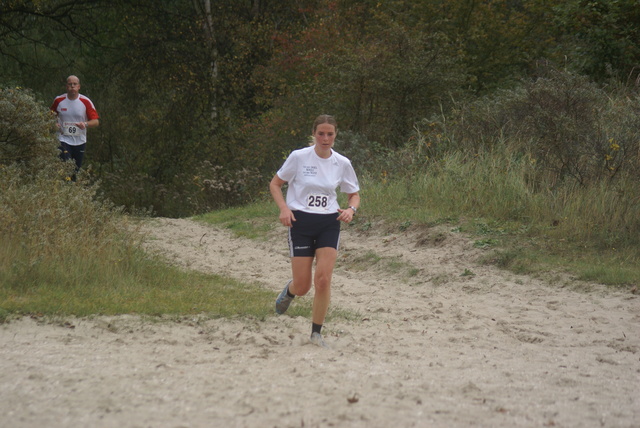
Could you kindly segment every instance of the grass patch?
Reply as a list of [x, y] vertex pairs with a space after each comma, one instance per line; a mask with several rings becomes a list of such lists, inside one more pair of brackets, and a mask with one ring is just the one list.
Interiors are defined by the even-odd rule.
[[392, 179], [364, 175], [361, 181], [362, 210], [359, 221], [367, 225], [367, 232], [375, 233], [375, 225], [382, 220], [386, 228], [405, 231], [411, 228], [439, 224], [450, 224], [455, 230], [469, 235], [477, 248], [490, 250], [484, 261], [523, 274], [541, 273], [553, 270], [568, 273], [577, 278], [621, 287], [637, 285], [640, 281], [640, 231], [640, 197], [635, 186], [623, 179], [614, 184], [595, 182], [587, 186], [563, 185], [553, 189], [533, 188], [528, 181], [536, 165], [505, 153], [479, 153], [471, 159], [459, 153], [444, 156], [442, 160], [405, 177], [399, 176]]
[[498, 245], [499, 241], [495, 239], [490, 238], [486, 238], [484, 239], [480, 239], [475, 241], [473, 245], [475, 248], [479, 248], [484, 249], [494, 247]]
[[208, 213], [194, 217], [194, 220], [223, 227], [230, 230], [237, 236], [252, 239], [267, 239], [271, 231], [278, 225], [278, 209], [272, 201], [261, 201], [249, 205], [221, 210]]
[[[121, 211], [96, 196], [96, 188], [81, 179], [75, 184], [64, 179], [66, 172], [58, 159], [35, 172], [26, 171], [17, 166], [0, 168], [0, 323], [14, 314], [34, 314], [50, 316], [75, 316], [133, 314], [156, 316], [198, 314], [214, 317], [250, 316], [261, 319], [273, 313], [273, 293], [258, 286], [239, 282], [225, 277], [186, 271], [168, 265], [162, 260], [151, 257], [142, 249], [141, 238], [135, 227]], [[230, 219], [239, 214], [229, 210], [220, 213]], [[248, 206], [247, 213], [258, 208]]]
[[74, 315], [74, 316], [131, 314], [150, 315], [167, 315], [204, 314], [211, 317], [251, 316], [262, 319], [273, 313], [272, 303], [273, 293], [258, 286], [246, 284], [224, 277], [180, 270], [159, 260], [150, 259], [141, 251], [134, 256], [135, 262], [120, 260], [105, 260], [75, 256], [67, 259], [64, 265], [53, 259], [43, 259], [27, 267], [15, 261], [12, 267], [3, 271], [0, 292], [0, 312], [54, 316]]
[[399, 257], [387, 257], [381, 256], [373, 251], [367, 251], [366, 253], [357, 255], [347, 252], [339, 253], [337, 266], [350, 271], [359, 272], [363, 272], [371, 269], [375, 269], [393, 274], [406, 279], [416, 276], [420, 271], [420, 269], [403, 260]]
[[358, 311], [346, 310], [346, 309], [330, 306], [326, 319], [330, 322], [337, 320], [356, 322], [362, 321], [364, 315]]
[[344, 253], [341, 255], [339, 255], [338, 265], [348, 270], [359, 272], [365, 271], [379, 264], [382, 259], [379, 255], [372, 251], [369, 251], [365, 253], [360, 255], [354, 255], [350, 253]]
[[590, 281], [612, 286], [627, 286], [640, 283], [640, 255], [632, 249], [602, 251], [596, 248], [583, 246], [578, 243], [556, 242], [546, 242], [523, 249], [522, 255], [531, 261], [530, 270], [538, 272], [550, 269], [569, 273], [581, 280]]

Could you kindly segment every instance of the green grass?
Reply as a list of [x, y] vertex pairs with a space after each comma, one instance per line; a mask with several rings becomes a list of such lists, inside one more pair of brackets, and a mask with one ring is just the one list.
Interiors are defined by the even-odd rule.
[[269, 232], [279, 225], [277, 221], [278, 217], [278, 210], [274, 203], [270, 201], [260, 201], [249, 205], [211, 212], [194, 217], [195, 220], [224, 227], [232, 231], [237, 236], [252, 239], [267, 239]]
[[[141, 246], [142, 238], [133, 222], [109, 204], [100, 202], [94, 187], [85, 182], [71, 183], [64, 180], [57, 161], [36, 173], [22, 171], [18, 166], [0, 168], [0, 323], [15, 315], [34, 314], [53, 317], [130, 314], [154, 316], [199, 314], [209, 317], [251, 317], [262, 319], [273, 314], [273, 293], [255, 284], [247, 284], [225, 277], [182, 270], [146, 253]], [[233, 218], [249, 219], [252, 215], [229, 210], [218, 213], [233, 227]], [[264, 235], [264, 230], [254, 224], [246, 230], [254, 228]], [[242, 220], [234, 224], [250, 223]], [[298, 309], [304, 313], [305, 305]]]
[[[203, 314], [210, 317], [250, 316], [262, 319], [272, 314], [273, 293], [257, 285], [247, 284], [225, 277], [181, 270], [144, 254], [141, 250], [136, 250], [125, 260], [79, 256], [68, 257], [63, 264], [54, 258], [44, 258], [27, 266], [18, 262], [24, 258], [20, 256], [9, 265], [4, 261], [0, 292], [0, 312], [20, 314], [35, 314], [53, 316], [75, 315], [74, 316], [131, 314], [150, 315], [174, 315]], [[11, 260], [4, 245], [3, 260]]]
[[515, 160], [507, 155], [491, 153], [477, 156], [471, 161], [456, 152], [439, 163], [405, 178], [390, 180], [367, 176], [362, 181], [362, 203], [361, 216], [358, 221], [371, 231], [376, 219], [384, 219], [400, 230], [445, 223], [473, 238], [475, 247], [492, 250], [485, 261], [519, 273], [535, 274], [551, 270], [566, 272], [577, 278], [620, 287], [633, 286], [640, 283], [640, 193], [632, 182], [621, 180], [615, 183], [596, 182], [588, 186], [568, 186], [533, 191], [527, 183], [531, 165]]
[[403, 260], [396, 256], [388, 256], [380, 255], [373, 251], [367, 251], [366, 253], [358, 255], [353, 255], [348, 251], [344, 251], [339, 254], [336, 267], [354, 272], [361, 272], [368, 271], [372, 269], [376, 269], [393, 274], [400, 278], [407, 279], [411, 278], [419, 274], [420, 269]]

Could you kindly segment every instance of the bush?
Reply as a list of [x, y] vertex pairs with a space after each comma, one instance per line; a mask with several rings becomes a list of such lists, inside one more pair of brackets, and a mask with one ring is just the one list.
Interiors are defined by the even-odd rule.
[[88, 261], [117, 259], [123, 258], [122, 254], [133, 250], [136, 246], [131, 234], [123, 224], [124, 219], [113, 205], [96, 197], [97, 185], [90, 185], [81, 179], [76, 183], [69, 180], [76, 166], [71, 162], [63, 163], [58, 158], [51, 117], [45, 107], [37, 103], [28, 92], [19, 90], [2, 90], [0, 94], [0, 121], [2, 125], [0, 147], [2, 158], [0, 165], [0, 285], [12, 287], [24, 287], [31, 283], [37, 283], [36, 276], [41, 279], [43, 272], [58, 280], [74, 281], [82, 276]]
[[368, 140], [364, 135], [348, 131], [339, 131], [334, 148], [337, 152], [345, 156], [350, 159], [356, 172], [361, 172], [368, 171], [372, 172], [380, 170], [384, 164], [383, 162], [390, 150], [384, 147], [377, 142]]
[[97, 200], [95, 196], [96, 190], [95, 186], [86, 186], [66, 180], [67, 174], [66, 165], [58, 160], [32, 175], [16, 164], [0, 169], [0, 239], [4, 242], [15, 242], [28, 251], [28, 256], [31, 262], [47, 257], [56, 257], [61, 261], [65, 260], [65, 255], [80, 252], [87, 254], [99, 253], [105, 247], [112, 245], [114, 239], [122, 233], [121, 220], [117, 214], [120, 211], [107, 202]]
[[18, 88], [14, 89], [6, 88], [0, 90], [0, 165], [5, 166], [15, 163], [21, 164], [30, 171], [34, 172], [41, 168], [43, 164], [52, 160], [57, 154], [57, 145], [54, 137], [55, 125], [53, 114], [49, 109], [37, 102], [31, 92]]
[[640, 106], [638, 95], [623, 89], [603, 89], [576, 75], [550, 70], [536, 80], [515, 89], [459, 107], [450, 114], [418, 123], [413, 137], [394, 158], [396, 177], [405, 177], [413, 194], [429, 195], [421, 198], [439, 207], [450, 216], [478, 216], [507, 221], [518, 221], [564, 241], [589, 243], [594, 248], [632, 248], [640, 243], [640, 192], [637, 185], [640, 175]]
[[201, 161], [190, 171], [176, 173], [171, 181], [165, 184], [145, 173], [132, 173], [118, 172], [105, 174], [101, 189], [115, 204], [125, 206], [131, 211], [148, 210], [156, 215], [170, 217], [184, 217], [249, 202], [262, 190], [266, 189], [263, 178], [255, 169], [244, 168], [240, 169], [224, 168], [207, 161]]
[[437, 118], [423, 122], [418, 126], [415, 143], [408, 150], [423, 153], [430, 159], [436, 159], [452, 150], [461, 150], [468, 153], [476, 153], [502, 146], [508, 150], [530, 158], [537, 166], [536, 184], [540, 186], [555, 187], [566, 181], [583, 185], [624, 175], [640, 178], [640, 108], [638, 96], [622, 91], [606, 91], [581, 76], [554, 70], [544, 70], [541, 76], [517, 89], [502, 92], [490, 98], [485, 98], [457, 108], [446, 118]]

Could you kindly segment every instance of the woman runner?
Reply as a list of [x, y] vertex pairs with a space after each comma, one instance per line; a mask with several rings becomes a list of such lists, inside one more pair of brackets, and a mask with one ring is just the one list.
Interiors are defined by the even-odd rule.
[[[270, 191], [276, 204], [280, 208], [279, 221], [290, 230], [288, 238], [292, 270], [292, 276], [276, 300], [275, 308], [278, 314], [284, 314], [295, 297], [306, 295], [312, 287], [312, 278], [315, 289], [312, 311], [312, 325], [311, 342], [322, 347], [327, 347], [323, 339], [321, 332], [330, 301], [331, 279], [337, 256], [340, 234], [340, 221], [347, 223], [351, 222], [360, 204], [359, 187], [358, 181], [350, 160], [336, 152], [332, 149], [337, 133], [337, 124], [334, 118], [328, 115], [321, 115], [315, 120], [312, 130], [313, 144], [309, 147], [293, 151], [270, 182]], [[340, 209], [337, 199], [336, 188], [348, 195], [348, 208]], [[283, 196], [282, 187], [286, 182], [288, 186], [286, 200]], [[315, 273], [312, 277], [312, 268], [315, 257]]]

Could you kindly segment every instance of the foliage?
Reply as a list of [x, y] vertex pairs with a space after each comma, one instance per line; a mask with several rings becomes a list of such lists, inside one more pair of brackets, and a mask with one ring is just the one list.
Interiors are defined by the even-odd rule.
[[[533, 188], [527, 178], [533, 167], [526, 159], [504, 150], [484, 151], [477, 156], [452, 151], [419, 172], [415, 170], [404, 176], [395, 175], [389, 180], [370, 179], [366, 174], [362, 179], [362, 208], [353, 227], [371, 232], [372, 224], [406, 224], [412, 222], [417, 226], [449, 222], [473, 236], [480, 235], [479, 241], [496, 250], [486, 253], [487, 262], [522, 271], [547, 272], [551, 269], [565, 271], [595, 281], [611, 284], [635, 284], [640, 278], [638, 251], [640, 231], [640, 195], [636, 181], [621, 180], [613, 184], [600, 181], [583, 186], [566, 183], [553, 191]], [[493, 225], [489, 227], [475, 228], [474, 224]]]
[[47, 109], [35, 101], [28, 91], [17, 89], [5, 89], [0, 92], [0, 119], [3, 135], [0, 147], [3, 155], [0, 165], [0, 228], [2, 285], [27, 289], [35, 284], [29, 282], [36, 279], [30, 273], [38, 270], [40, 266], [64, 268], [70, 259], [76, 260], [78, 256], [101, 258], [106, 260], [119, 258], [134, 246], [122, 229], [121, 219], [111, 203], [95, 198], [97, 187], [83, 184], [82, 178], [78, 183], [71, 182], [69, 178], [74, 168], [73, 163], [62, 163], [56, 155], [56, 141], [52, 133], [55, 121]]
[[384, 158], [385, 159], [393, 152], [384, 147], [376, 141], [370, 141], [363, 135], [348, 131], [343, 131], [338, 134], [334, 148], [335, 150], [349, 158], [357, 173], [361, 173], [367, 171], [373, 172], [378, 171]]
[[434, 5], [429, 8], [428, 16], [433, 16], [441, 30], [452, 40], [456, 41], [468, 78], [468, 86], [478, 93], [489, 93], [498, 88], [507, 86], [520, 76], [528, 74], [535, 62], [547, 56], [549, 51], [555, 44], [555, 28], [549, 25], [555, 13], [554, 6], [563, 2], [552, 0], [511, 1], [507, 0], [472, 1], [453, 1], [444, 0], [424, 3]]
[[640, 148], [640, 117], [638, 113], [638, 98], [633, 92], [618, 90], [605, 91], [583, 77], [547, 68], [536, 79], [526, 82], [519, 88], [501, 92], [491, 97], [460, 105], [447, 119], [435, 118], [422, 124], [417, 131], [418, 142], [416, 151], [426, 154], [424, 160], [438, 158], [439, 154], [458, 148], [475, 153], [503, 146], [525, 158], [536, 167], [530, 178], [538, 188], [554, 188], [567, 180], [583, 185], [605, 179], [614, 180], [620, 175], [640, 178], [640, 160], [638, 156]]
[[195, 166], [193, 170], [177, 172], [169, 182], [163, 182], [145, 173], [106, 173], [100, 190], [118, 205], [147, 209], [156, 215], [170, 217], [188, 216], [237, 205], [252, 200], [264, 186], [264, 179], [257, 171], [246, 168], [234, 170], [215, 165], [205, 160]]
[[635, 92], [618, 87], [606, 91], [582, 77], [552, 69], [544, 72], [537, 79], [523, 83], [521, 87], [466, 104], [462, 103], [448, 115], [433, 118], [417, 127], [415, 137], [393, 156], [397, 163], [384, 162], [390, 177], [383, 177], [382, 186], [394, 186], [394, 199], [378, 203], [407, 204], [418, 207], [424, 199], [438, 207], [442, 217], [473, 216], [520, 222], [537, 229], [544, 235], [583, 243], [591, 248], [637, 248], [640, 229], [640, 195], [635, 184], [640, 177], [638, 98]]
[[[93, 75], [102, 88], [100, 112], [105, 117], [118, 119], [104, 122], [99, 131], [106, 137], [96, 146], [94, 159], [101, 165], [98, 174], [103, 180], [103, 192], [110, 198], [129, 207], [152, 207], [159, 215], [182, 216], [248, 201], [258, 179], [265, 174], [273, 174], [269, 167], [274, 162], [270, 150], [275, 147], [269, 139], [255, 137], [244, 120], [255, 115], [256, 82], [251, 75], [253, 69], [266, 60], [271, 44], [269, 39], [275, 24], [275, 15], [285, 9], [278, 2], [265, 2], [255, 9], [247, 3], [233, 5], [220, 1], [211, 1], [212, 15], [203, 15], [205, 8], [193, 8], [192, 2], [164, 2], [146, 1], [134, 5], [122, 4], [119, 12], [123, 19], [104, 39], [114, 48], [108, 52], [112, 59], [106, 68], [99, 65], [105, 60], [97, 57]], [[137, 194], [131, 194], [127, 184], [132, 184]]]
[[101, 24], [100, 17], [112, 8], [113, 2], [104, 0], [11, 0], [0, 2], [0, 54], [8, 60], [3, 62], [3, 71], [0, 76], [0, 82], [26, 87], [39, 91], [48, 88], [45, 92], [49, 97], [53, 97], [51, 83], [63, 85], [68, 74], [82, 75], [81, 70], [85, 67], [87, 58], [100, 48], [97, 38], [105, 29]]
[[[638, 8], [634, 1], [532, 0], [528, 2], [463, 0], [444, 1], [400, 0], [271, 0], [230, 2], [222, 0], [167, 0], [153, 1], [59, 0], [37, 1], [13, 0], [0, 4], [0, 83], [31, 88], [35, 97], [51, 101], [62, 89], [67, 74], [79, 75], [83, 93], [94, 101], [102, 118], [100, 128], [90, 130], [85, 163], [98, 180], [103, 195], [131, 209], [152, 207], [158, 214], [178, 216], [242, 202], [254, 197], [251, 185], [239, 183], [252, 176], [268, 180], [291, 150], [306, 145], [311, 121], [320, 113], [334, 113], [340, 124], [343, 147], [367, 169], [378, 153], [387, 173], [399, 167], [382, 153], [388, 150], [405, 159], [408, 152], [400, 150], [411, 139], [432, 145], [419, 151], [430, 158], [447, 144], [457, 144], [433, 117], [452, 116], [449, 111], [469, 106], [478, 94], [490, 96], [501, 90], [514, 92], [518, 81], [538, 76], [537, 63], [567, 64], [586, 76], [569, 97], [591, 106], [608, 102], [589, 81], [612, 78], [630, 85], [635, 82], [638, 53]], [[580, 166], [593, 156], [610, 157], [606, 166], [613, 175], [630, 167], [631, 135], [620, 136], [587, 120], [597, 114], [587, 110], [583, 121], [568, 121], [590, 141], [588, 148], [568, 141], [562, 130], [548, 131], [535, 158], [560, 177], [592, 175], [600, 161], [584, 170], [571, 162], [578, 150]], [[546, 125], [558, 126], [559, 118], [543, 116], [548, 107], [571, 118], [571, 108], [548, 87], [529, 88], [529, 101], [519, 100], [528, 130], [518, 130], [538, 138]], [[631, 124], [634, 97], [626, 103], [616, 96], [616, 110]], [[213, 192], [194, 184], [194, 176], [222, 184]], [[541, 102], [533, 118], [527, 117], [527, 108], [536, 108], [535, 97]]]
[[577, 72], [585, 74], [598, 81], [606, 81], [612, 77], [622, 80], [630, 79], [632, 82], [640, 77], [638, 66], [640, 59], [640, 8], [636, 0], [571, 0], [558, 3], [554, 10], [554, 21], [561, 32], [558, 38], [561, 42], [560, 47], [570, 59], [570, 64]]
[[4, 243], [19, 243], [22, 248], [28, 250], [29, 263], [37, 263], [44, 258], [55, 258], [61, 262], [81, 249], [84, 254], [99, 254], [112, 244], [123, 231], [119, 217], [115, 215], [118, 211], [109, 202], [100, 201], [95, 198], [96, 186], [87, 186], [69, 181], [66, 166], [58, 160], [45, 166], [36, 172], [28, 171], [16, 164], [0, 168], [0, 234]]
[[340, 126], [390, 147], [400, 145], [414, 121], [437, 107], [439, 103], [460, 86], [463, 73], [457, 66], [455, 56], [445, 35], [437, 32], [433, 33], [419, 23], [410, 28], [394, 22], [394, 14], [384, 10], [381, 2], [370, 8], [363, 2], [355, 2], [342, 10], [334, 6], [318, 10], [313, 23], [306, 27], [300, 36], [294, 35], [279, 41], [279, 48], [264, 77], [275, 88], [281, 88], [274, 106], [286, 112], [293, 122], [296, 130], [308, 125], [319, 112], [331, 113], [338, 118]]
[[0, 88], [0, 167], [5, 167], [15, 163], [19, 163], [30, 172], [38, 171], [47, 162], [54, 158], [57, 152], [57, 148], [54, 142], [53, 134], [55, 130], [55, 123], [50, 110], [37, 103], [30, 91], [17, 88]]

